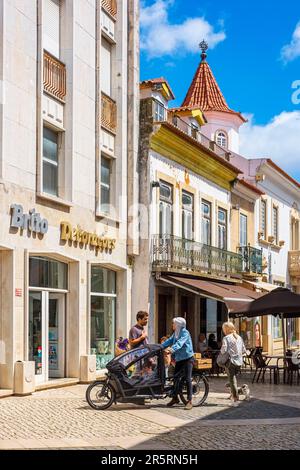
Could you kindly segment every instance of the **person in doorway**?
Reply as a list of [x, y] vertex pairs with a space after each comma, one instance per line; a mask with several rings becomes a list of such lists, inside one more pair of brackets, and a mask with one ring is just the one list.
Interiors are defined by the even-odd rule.
[[172, 326], [174, 332], [171, 337], [162, 343], [163, 348], [176, 360], [174, 375], [174, 386], [172, 394], [172, 400], [166, 405], [170, 407], [179, 403], [178, 397], [180, 380], [183, 375], [187, 383], [188, 401], [184, 409], [188, 410], [192, 409], [192, 374], [194, 359], [194, 354], [192, 341], [190, 333], [186, 328], [186, 320], [181, 317], [175, 317]]
[[231, 391], [231, 398], [235, 407], [239, 401], [239, 394], [242, 392], [247, 400], [248, 400], [250, 396], [249, 388], [246, 384], [240, 389], [238, 388], [237, 379], [237, 375], [240, 371], [243, 363], [243, 356], [246, 352], [246, 348], [242, 339], [237, 333], [234, 324], [230, 322], [225, 322], [222, 327], [224, 335], [221, 350], [221, 354], [225, 354], [227, 353], [229, 357], [225, 367], [226, 372], [229, 380], [229, 384]]
[[133, 349], [145, 346], [145, 345], [149, 343], [147, 334], [145, 328], [148, 323], [148, 316], [149, 318], [148, 312], [143, 311], [139, 311], [136, 316], [137, 323], [130, 329], [129, 334], [129, 342], [131, 349]]

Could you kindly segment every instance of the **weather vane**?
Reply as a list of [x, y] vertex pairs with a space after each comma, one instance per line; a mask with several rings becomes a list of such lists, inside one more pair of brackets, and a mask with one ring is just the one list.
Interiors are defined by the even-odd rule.
[[207, 58], [207, 56], [206, 52], [208, 49], [208, 44], [204, 39], [199, 45], [200, 48], [202, 52], [201, 57], [203, 61]]

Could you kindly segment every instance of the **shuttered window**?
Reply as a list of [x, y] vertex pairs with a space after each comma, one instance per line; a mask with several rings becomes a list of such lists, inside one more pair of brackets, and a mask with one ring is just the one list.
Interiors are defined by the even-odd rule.
[[101, 54], [101, 89], [106, 95], [111, 96], [111, 47], [109, 43], [104, 39], [102, 37]]
[[59, 58], [60, 54], [60, 0], [44, 0], [43, 3], [43, 48], [56, 57]]

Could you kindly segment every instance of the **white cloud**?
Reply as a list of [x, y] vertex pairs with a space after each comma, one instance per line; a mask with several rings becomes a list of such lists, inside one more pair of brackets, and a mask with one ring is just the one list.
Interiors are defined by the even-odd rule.
[[208, 42], [211, 49], [227, 37], [222, 27], [219, 32], [215, 32], [213, 26], [203, 17], [188, 18], [180, 24], [172, 24], [169, 19], [168, 13], [170, 8], [173, 4], [175, 0], [156, 0], [150, 6], [146, 6], [145, 2], [142, 2], [141, 15], [141, 49], [147, 52], [149, 58], [168, 56], [179, 53], [196, 52], [199, 50], [199, 43], [204, 39]]
[[241, 142], [240, 149], [240, 154], [252, 158], [266, 157], [270, 158], [287, 171], [294, 173], [299, 170], [300, 154], [299, 140], [300, 130], [300, 111], [294, 111], [292, 112], [284, 112], [274, 117], [267, 125], [255, 125], [253, 115], [247, 116], [249, 122], [242, 127], [240, 133]]
[[296, 58], [300, 57], [300, 21], [299, 21], [293, 34], [292, 40], [291, 40], [290, 44], [284, 46], [281, 51], [281, 59], [286, 63], [290, 62], [296, 59]]

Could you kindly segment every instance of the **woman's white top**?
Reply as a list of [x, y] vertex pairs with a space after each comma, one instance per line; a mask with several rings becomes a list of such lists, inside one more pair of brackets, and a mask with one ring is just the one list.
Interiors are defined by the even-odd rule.
[[242, 366], [243, 362], [243, 354], [246, 353], [246, 349], [243, 341], [241, 337], [239, 336], [238, 335], [236, 339], [233, 333], [232, 333], [223, 338], [222, 346], [221, 351], [222, 354], [228, 352], [231, 361], [234, 365], [238, 366]]

